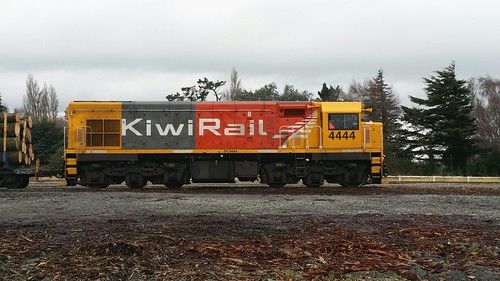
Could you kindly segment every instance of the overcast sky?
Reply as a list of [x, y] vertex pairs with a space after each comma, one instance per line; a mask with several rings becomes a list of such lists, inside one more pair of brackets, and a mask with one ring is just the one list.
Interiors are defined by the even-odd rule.
[[346, 89], [353, 80], [360, 81], [375, 76], [381, 67], [384, 71], [387, 83], [392, 86], [404, 104], [408, 104], [408, 95], [424, 96], [422, 78], [430, 76], [455, 61], [457, 75], [459, 79], [488, 75], [500, 79], [500, 0], [367, 0], [323, 1], [219, 0], [204, 1], [184, 0], [176, 1], [70, 0], [50, 1], [0, 0], [0, 91], [3, 101], [11, 110], [22, 105], [27, 74], [31, 73], [40, 84], [51, 84], [56, 88], [62, 112], [70, 100], [165, 100], [165, 95], [180, 92], [181, 87], [195, 85], [198, 78], [229, 81], [232, 68], [236, 67], [245, 89], [255, 90], [270, 82], [276, 82], [281, 92], [286, 83], [293, 85], [298, 89], [317, 93], [323, 82]]

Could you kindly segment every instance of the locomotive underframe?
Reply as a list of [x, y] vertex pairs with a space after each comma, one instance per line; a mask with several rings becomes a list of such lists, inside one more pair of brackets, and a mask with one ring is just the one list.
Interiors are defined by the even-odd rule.
[[328, 153], [287, 153], [265, 154], [211, 154], [202, 153], [198, 154], [116, 154], [112, 155], [88, 154], [78, 154], [77, 178], [67, 178], [67, 185], [76, 185], [78, 178], [81, 185], [97, 188], [107, 187], [109, 184], [125, 182], [130, 188], [142, 188], [149, 182], [156, 184], [162, 184], [171, 188], [178, 188], [185, 184], [194, 183], [231, 183], [237, 181], [254, 181], [259, 180], [273, 187], [281, 187], [289, 183], [297, 183], [302, 180], [307, 187], [318, 187], [324, 184], [325, 180], [330, 183], [338, 183], [344, 186], [357, 186], [368, 183], [380, 183], [381, 175], [372, 174], [372, 157], [380, 157], [380, 153], [346, 153], [342, 154]]

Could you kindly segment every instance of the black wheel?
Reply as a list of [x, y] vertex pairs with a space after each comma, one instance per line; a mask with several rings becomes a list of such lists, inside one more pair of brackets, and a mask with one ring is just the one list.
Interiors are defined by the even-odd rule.
[[144, 176], [138, 173], [130, 173], [126, 175], [125, 180], [126, 185], [131, 188], [138, 189], [143, 188], [146, 184], [147, 182]]
[[7, 185], [7, 188], [12, 189], [21, 189], [26, 188], [29, 183], [29, 176], [25, 175], [16, 175], [14, 181]]
[[271, 182], [271, 179], [267, 170], [263, 169], [259, 172], [260, 183], [264, 183], [268, 185], [272, 188], [281, 188], [285, 186], [286, 184], [287, 183], [279, 182]]
[[308, 174], [307, 175], [303, 181], [304, 184], [308, 187], [319, 187], [323, 185], [324, 181], [324, 177], [322, 173], [318, 172], [312, 172]]
[[[82, 170], [79, 176], [80, 180], [80, 185], [92, 188], [99, 189], [105, 188], [109, 186], [111, 182], [111, 178], [106, 176], [103, 172], [104, 171], [96, 169], [92, 169], [86, 168], [88, 169], [82, 169]], [[70, 183], [72, 183], [71, 180]], [[75, 180], [76, 182], [76, 177]]]

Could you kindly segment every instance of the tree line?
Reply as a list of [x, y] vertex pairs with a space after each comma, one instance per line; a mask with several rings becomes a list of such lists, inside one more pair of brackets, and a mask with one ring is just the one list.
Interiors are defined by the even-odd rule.
[[[205, 77], [197, 81], [196, 85], [181, 88], [181, 92], [167, 95], [166, 99], [172, 101], [204, 101], [211, 95], [218, 101], [309, 101], [314, 99], [320, 101], [362, 101], [366, 107], [373, 108], [373, 112], [364, 114], [362, 118], [366, 121], [378, 121], [383, 123], [384, 145], [386, 160], [391, 174], [410, 175], [451, 175], [500, 176], [500, 105], [500, 80], [489, 76], [472, 78], [468, 80], [458, 79], [456, 75], [455, 63], [453, 62], [443, 69], [435, 71], [433, 75], [423, 79], [425, 98], [409, 96], [413, 106], [403, 106], [395, 90], [387, 83], [382, 69], [378, 70], [375, 76], [360, 82], [354, 81], [345, 89], [339, 85], [333, 86], [324, 82], [317, 93], [317, 97], [311, 92], [298, 90], [292, 85], [287, 85], [280, 91], [275, 83], [269, 83], [256, 90], [245, 89], [236, 69], [232, 70], [227, 88], [223, 90], [226, 81], [212, 81]], [[41, 161], [42, 168], [48, 171], [55, 171], [61, 168], [63, 163], [64, 131], [65, 121], [58, 113], [59, 102], [55, 88], [45, 82], [42, 88], [33, 75], [29, 74], [26, 81], [26, 92], [23, 98], [23, 106], [14, 110], [23, 114], [30, 114], [35, 124], [32, 131], [34, 152]], [[0, 112], [7, 110], [0, 92]]]
[[[465, 80], [457, 78], [454, 61], [450, 65], [423, 80], [426, 98], [409, 96], [414, 106], [409, 107], [401, 105], [400, 99], [393, 88], [385, 80], [383, 69], [379, 69], [375, 76], [360, 82], [354, 81], [345, 89], [339, 85], [334, 86], [324, 83], [318, 92], [316, 100], [327, 101], [362, 101], [366, 107], [373, 108], [373, 112], [364, 114], [362, 118], [366, 121], [377, 121], [383, 123], [384, 149], [388, 165], [392, 174], [431, 175], [461, 175], [494, 176], [500, 175], [500, 94], [500, 80], [487, 76]], [[219, 80], [212, 82], [206, 78], [198, 80], [198, 85], [182, 88], [182, 92], [165, 96], [170, 101], [196, 100], [204, 101], [212, 92], [216, 100], [237, 101], [307, 101], [313, 99], [313, 93], [298, 90], [292, 85], [285, 85], [281, 93], [275, 83], [269, 83], [254, 91], [245, 89], [237, 71], [233, 68], [227, 90], [220, 92], [221, 87], [227, 82]]]

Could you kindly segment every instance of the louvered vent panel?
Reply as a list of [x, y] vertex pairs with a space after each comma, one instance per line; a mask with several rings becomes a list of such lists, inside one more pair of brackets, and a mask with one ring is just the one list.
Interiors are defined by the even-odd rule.
[[120, 135], [121, 133], [121, 125], [120, 120], [114, 120], [92, 119], [88, 119], [86, 123], [86, 145], [89, 147], [119, 147], [121, 143]]
[[118, 134], [108, 134], [104, 135], [104, 146], [120, 146], [120, 135]]
[[119, 133], [120, 131], [120, 120], [104, 120], [104, 131], [110, 133]]

